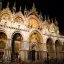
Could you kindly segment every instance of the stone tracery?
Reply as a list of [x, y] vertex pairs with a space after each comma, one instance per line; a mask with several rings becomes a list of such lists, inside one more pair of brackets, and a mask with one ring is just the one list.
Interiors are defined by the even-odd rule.
[[[14, 31], [17, 31], [22, 33], [24, 37], [24, 39], [21, 35], [21, 37], [16, 35], [17, 34], [14, 35], [12, 39], [9, 37], [10, 41], [11, 40], [13, 40], [13, 42], [11, 41], [14, 46], [13, 48], [16, 53], [18, 53], [20, 52], [18, 52], [20, 47], [21, 47], [20, 44], [22, 41], [23, 43], [22, 44], [22, 48], [24, 49], [20, 50], [21, 54], [19, 55], [23, 55], [20, 57], [23, 57], [24, 58], [21, 58], [22, 60], [27, 57], [28, 56], [28, 52], [24, 50], [26, 50], [27, 48], [28, 51], [33, 50], [35, 50], [39, 56], [39, 52], [43, 57], [44, 55], [40, 52], [42, 51], [44, 53], [43, 51], [45, 51], [49, 53], [50, 57], [53, 57], [54, 55], [55, 54], [51, 54], [54, 52], [54, 46], [53, 48], [54, 44], [52, 43], [55, 43], [51, 40], [56, 40], [54, 39], [58, 38], [63, 41], [62, 39], [63, 38], [64, 38], [63, 36], [62, 38], [59, 36], [59, 31], [58, 26], [53, 23], [55, 22], [51, 22], [48, 16], [48, 20], [45, 16], [44, 21], [41, 17], [40, 19], [39, 16], [37, 13], [36, 9], [34, 9], [36, 7], [32, 6], [35, 7], [31, 9], [33, 10], [30, 10], [29, 13], [26, 9], [24, 12], [26, 12], [26, 16], [25, 14], [23, 15], [21, 11], [20, 11], [16, 13], [14, 13], [10, 12], [10, 10], [6, 8], [5, 10], [4, 8], [2, 12], [1, 10], [0, 17], [0, 21], [4, 20], [5, 22], [6, 23], [7, 23], [5, 27], [4, 24], [4, 22], [1, 22], [0, 24], [1, 24], [0, 28], [2, 29], [3, 28], [5, 29], [8, 35], [9, 36], [12, 36], [9, 34], [13, 34]], [[0, 39], [1, 39], [0, 42], [2, 42], [1, 40], [3, 39], [6, 40], [6, 39], [5, 35], [3, 38], [1, 34], [0, 33]], [[47, 40], [48, 36], [49, 38], [49, 36], [54, 38], [51, 39]], [[7, 45], [9, 46], [10, 43], [7, 39], [8, 43]], [[58, 46], [56, 46], [55, 49], [58, 49]], [[11, 50], [7, 49], [8, 52]], [[12, 20], [14, 21], [10, 22], [12, 18]], [[26, 54], [27, 54], [27, 56], [25, 57]], [[6, 46], [5, 44], [4, 48]], [[8, 20], [9, 22], [6, 21]], [[27, 26], [28, 24], [28, 28]], [[31, 30], [31, 34], [30, 32]], [[47, 41], [46, 43], [46, 39]], [[52, 53], [50, 53], [51, 51]], [[2, 25], [3, 23], [3, 26]], [[4, 43], [4, 40], [3, 42]]]

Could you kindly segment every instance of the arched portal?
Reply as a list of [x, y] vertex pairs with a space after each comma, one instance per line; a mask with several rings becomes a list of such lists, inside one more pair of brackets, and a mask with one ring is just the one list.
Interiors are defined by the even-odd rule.
[[17, 58], [18, 58], [19, 54], [19, 50], [21, 46], [21, 43], [23, 39], [22, 35], [20, 33], [16, 33], [13, 35], [12, 42], [12, 51], [11, 56], [11, 60], [13, 60]]
[[42, 45], [41, 47], [42, 39], [42, 38], [39, 32], [37, 31], [33, 31], [35, 32], [32, 32], [29, 38], [29, 46], [30, 54], [29, 52], [30, 57], [29, 55], [30, 59], [31, 60], [35, 60], [33, 61], [37, 60], [40, 60], [41, 56], [41, 53], [40, 52], [42, 48], [41, 49]]
[[54, 53], [53, 42], [51, 38], [48, 38], [46, 43], [47, 51], [47, 57], [50, 59], [54, 58]]
[[1, 32], [0, 33], [0, 61], [4, 60], [3, 59], [4, 52], [6, 47], [7, 37], [7, 35], [5, 33]]
[[60, 55], [62, 49], [61, 42], [58, 40], [56, 40], [55, 45], [56, 57], [58, 60], [61, 56]]

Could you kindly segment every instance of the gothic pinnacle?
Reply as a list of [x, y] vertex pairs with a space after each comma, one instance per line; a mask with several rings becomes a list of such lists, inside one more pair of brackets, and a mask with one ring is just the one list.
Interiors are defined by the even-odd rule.
[[48, 15], [47, 18], [47, 19], [50, 24], [50, 19]]
[[46, 20], [46, 14], [44, 17], [44, 20]]
[[25, 7], [25, 12], [27, 9], [25, 5]]
[[20, 12], [21, 10], [21, 5], [20, 7]]
[[33, 3], [32, 9], [33, 11], [36, 10], [35, 5], [35, 3]]
[[42, 12], [40, 10], [40, 18], [43, 20]]
[[51, 21], [52, 21], [53, 24], [53, 17]]
[[56, 19], [56, 18], [55, 16], [55, 20], [54, 20], [56, 25], [58, 25], [58, 23]]
[[7, 8], [9, 8], [9, 1], [7, 4]]
[[13, 10], [15, 13], [16, 11], [16, 5], [14, 1]]

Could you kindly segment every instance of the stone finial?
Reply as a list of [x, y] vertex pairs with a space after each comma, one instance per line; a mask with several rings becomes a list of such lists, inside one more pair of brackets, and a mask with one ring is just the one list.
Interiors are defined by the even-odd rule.
[[48, 22], [50, 22], [50, 19], [48, 15], [47, 18]]
[[53, 24], [53, 17], [51, 21], [52, 21]]
[[44, 20], [46, 20], [46, 14], [44, 17]]
[[42, 12], [40, 10], [40, 14], [39, 14], [41, 19], [43, 20]]
[[22, 8], [20, 5], [20, 12]]
[[26, 7], [25, 5], [24, 14], [26, 17], [28, 13], [28, 11]]
[[27, 11], [26, 5], [24, 10]]
[[47, 18], [48, 22], [50, 20], [48, 15]]
[[13, 10], [15, 13], [16, 11], [16, 5], [14, 1]]
[[36, 10], [35, 5], [35, 3], [33, 3], [32, 9], [33, 11]]
[[7, 4], [7, 8], [9, 8], [9, 1]]
[[55, 16], [55, 21], [54, 19], [56, 26], [58, 26], [58, 23]]
[[16, 7], [16, 4], [15, 1], [13, 7]]

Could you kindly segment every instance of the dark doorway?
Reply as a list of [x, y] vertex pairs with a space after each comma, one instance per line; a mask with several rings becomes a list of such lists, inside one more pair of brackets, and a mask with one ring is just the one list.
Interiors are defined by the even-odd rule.
[[4, 52], [1, 52], [0, 50], [0, 62], [3, 62], [3, 58]]
[[[17, 33], [13, 37], [12, 39], [12, 53], [11, 53], [11, 61], [14, 61], [15, 59], [18, 59], [18, 55], [20, 54], [18, 53], [19, 48], [18, 48], [18, 50], [17, 50], [17, 48], [15, 43], [15, 41], [21, 41], [21, 34]], [[19, 46], [18, 46], [19, 47]]]
[[29, 60], [35, 61], [35, 53], [36, 51], [35, 50], [31, 50], [30, 52], [29, 50]]

